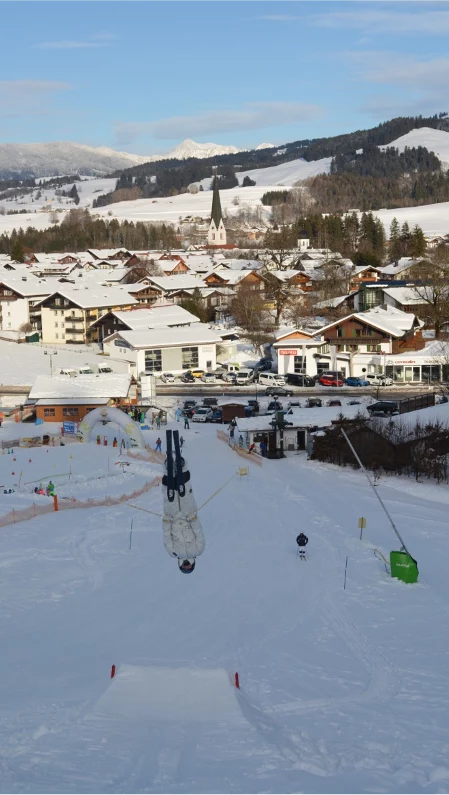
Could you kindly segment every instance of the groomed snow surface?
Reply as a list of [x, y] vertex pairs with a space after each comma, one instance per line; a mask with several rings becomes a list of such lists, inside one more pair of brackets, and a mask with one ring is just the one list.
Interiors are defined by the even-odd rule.
[[[207, 425], [183, 431], [198, 505], [224, 486], [200, 513], [208, 544], [192, 575], [183, 576], [163, 548], [160, 488], [117, 506], [64, 511], [3, 527], [0, 534], [0, 592], [2, 624], [0, 739], [0, 792], [29, 793], [145, 792], [150, 793], [449, 792], [449, 729], [448, 708], [449, 600], [447, 516], [449, 501], [448, 487], [394, 478], [382, 479], [378, 487], [420, 568], [419, 584], [407, 585], [389, 577], [373, 548], [387, 556], [398, 544], [375, 497], [361, 473], [307, 462], [303, 455], [250, 467], [249, 478], [234, 474], [244, 461], [216, 436], [216, 427]], [[133, 460], [125, 474], [115, 463], [119, 454], [109, 446], [115, 427], [98, 426], [109, 438], [108, 448], [91, 444], [17, 451], [0, 456], [0, 484], [17, 492], [0, 496], [2, 514], [37, 497], [17, 489], [19, 471], [23, 482], [53, 476], [61, 498], [128, 494], [162, 471], [158, 464]], [[309, 560], [297, 559], [295, 537], [301, 529], [309, 536]], [[7, 422], [0, 431], [0, 438], [12, 437], [20, 429]], [[362, 543], [356, 520], [368, 517]], [[238, 670], [242, 690], [233, 688], [232, 676]], [[145, 433], [154, 448], [157, 430]], [[110, 679], [111, 664], [116, 664], [116, 678]], [[346, 558], [347, 586], [343, 590]]]

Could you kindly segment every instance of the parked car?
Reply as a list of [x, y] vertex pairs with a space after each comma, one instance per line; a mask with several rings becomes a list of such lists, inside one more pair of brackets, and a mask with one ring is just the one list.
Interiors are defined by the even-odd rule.
[[289, 409], [294, 408], [301, 408], [301, 402], [298, 400], [288, 401], [288, 407]]
[[185, 409], [192, 408], [196, 406], [196, 400], [192, 399], [187, 399], [184, 401], [183, 408]]
[[258, 374], [258, 380], [259, 384], [267, 386], [285, 386], [285, 377], [276, 373], [268, 372], [262, 372]]
[[327, 406], [330, 407], [341, 407], [342, 405], [341, 401], [337, 399], [332, 399], [327, 402]]
[[192, 419], [193, 415], [198, 407], [196, 405], [194, 406], [188, 407], [183, 409], [182, 411], [182, 415], [183, 417], [187, 417], [188, 419]]
[[163, 372], [160, 377], [161, 381], [165, 383], [170, 383], [170, 384], [175, 382], [175, 376], [171, 373], [167, 372]]
[[260, 408], [259, 403], [257, 400], [258, 399], [249, 399], [248, 402], [248, 406], [252, 407], [254, 409], [254, 413], [257, 414], [258, 413]]
[[181, 381], [184, 383], [192, 383], [196, 382], [194, 377], [190, 371], [186, 371], [188, 372], [183, 373], [181, 377]]
[[280, 402], [276, 401], [271, 401], [268, 405], [266, 413], [271, 413], [275, 411], [278, 411], [283, 410], [283, 406]]
[[192, 421], [197, 422], [204, 422], [211, 421], [213, 414], [213, 410], [209, 407], [200, 407], [195, 409], [192, 417]]
[[336, 378], [338, 377], [340, 380], [344, 381], [345, 379], [345, 375], [343, 371], [340, 371], [326, 370], [313, 376], [313, 380], [316, 384], [319, 381], [322, 376], [332, 376]]
[[203, 398], [203, 406], [205, 406], [214, 407], [218, 405], [218, 399], [215, 397], [207, 397]]
[[253, 380], [254, 376], [254, 370], [247, 368], [241, 368], [235, 375], [235, 381], [238, 386], [249, 384]]
[[345, 383], [347, 386], [362, 387], [369, 386], [371, 382], [360, 377], [350, 377], [346, 378]]
[[294, 373], [288, 373], [285, 376], [288, 384], [300, 387], [313, 387], [315, 383], [313, 378], [309, 376], [304, 374]]
[[224, 382], [232, 384], [236, 384], [236, 375], [237, 375], [236, 371], [230, 372], [225, 371], [222, 375], [222, 378]]
[[397, 402], [393, 401], [379, 401], [367, 406], [367, 410], [371, 416], [390, 416], [399, 414], [399, 406]]
[[322, 407], [322, 399], [318, 398], [308, 398], [306, 401], [306, 407], [310, 408], [315, 407]]
[[284, 387], [280, 386], [268, 386], [265, 390], [265, 395], [270, 396], [272, 395], [285, 397], [288, 396], [293, 396], [293, 391]]
[[322, 374], [319, 379], [319, 383], [323, 386], [327, 386], [338, 387], [343, 386], [344, 382], [343, 380], [334, 375]]
[[381, 374], [368, 374], [365, 376], [371, 385], [376, 386], [392, 386], [394, 382], [392, 378]]
[[212, 415], [210, 419], [211, 422], [218, 423], [222, 423], [223, 421], [223, 413], [221, 408], [213, 408], [212, 411]]
[[192, 375], [195, 379], [200, 379], [203, 375], [205, 371], [201, 369], [197, 368], [192, 368], [190, 371]]
[[216, 380], [216, 378], [215, 373], [209, 372], [204, 372], [201, 377], [201, 381], [205, 383], [214, 384], [215, 384]]

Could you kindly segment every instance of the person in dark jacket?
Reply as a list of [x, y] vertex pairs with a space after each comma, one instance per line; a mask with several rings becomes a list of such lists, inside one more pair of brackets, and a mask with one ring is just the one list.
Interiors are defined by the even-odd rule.
[[299, 548], [299, 553], [300, 557], [305, 558], [306, 551], [306, 547], [308, 543], [308, 537], [302, 532], [297, 536], [296, 541]]

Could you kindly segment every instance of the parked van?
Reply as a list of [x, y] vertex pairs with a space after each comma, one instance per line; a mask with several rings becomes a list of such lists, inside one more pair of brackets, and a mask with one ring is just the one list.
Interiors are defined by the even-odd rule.
[[65, 375], [67, 375], [71, 377], [77, 377], [77, 373], [75, 369], [71, 368], [63, 368], [60, 370], [60, 374]]
[[79, 374], [84, 375], [89, 375], [94, 374], [94, 372], [90, 365], [86, 365], [79, 368]]
[[240, 385], [244, 385], [252, 382], [254, 374], [253, 369], [241, 368], [236, 373], [236, 384], [240, 386]]
[[258, 378], [259, 384], [266, 386], [284, 386], [286, 382], [284, 376], [275, 373], [267, 372], [260, 372]]
[[216, 371], [216, 376], [224, 378], [224, 374], [232, 374], [232, 373], [236, 374], [240, 369], [240, 365], [237, 363], [227, 363], [223, 364], [218, 362], [218, 367]]

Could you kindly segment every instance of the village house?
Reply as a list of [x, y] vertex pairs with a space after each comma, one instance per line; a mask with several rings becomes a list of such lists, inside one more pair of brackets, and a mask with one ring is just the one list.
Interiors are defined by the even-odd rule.
[[426, 346], [421, 331], [423, 324], [414, 314], [403, 312], [390, 306], [378, 307], [362, 312], [350, 314], [331, 323], [321, 329], [321, 337], [330, 347], [334, 357], [345, 353], [348, 358], [349, 370], [346, 374], [359, 376], [369, 373], [385, 371], [385, 360], [387, 355], [391, 355], [418, 351]]
[[[81, 288], [77, 289], [72, 287], [55, 291], [39, 303], [41, 314], [41, 334], [43, 342], [64, 344], [73, 343], [81, 344], [91, 341], [90, 325], [107, 311], [128, 309], [138, 302], [123, 288], [105, 288], [101, 289]], [[96, 329], [91, 336], [95, 339], [98, 333]]]
[[72, 378], [61, 375], [45, 376], [41, 375], [37, 377], [30, 392], [27, 406], [35, 405], [36, 419], [48, 422], [72, 422], [79, 423], [89, 411], [102, 406], [114, 405], [118, 406], [136, 402], [137, 396], [136, 386], [128, 374], [114, 374], [95, 376], [86, 375], [81, 378]]
[[103, 353], [129, 362], [133, 373], [140, 377], [140, 373], [158, 375], [165, 371], [177, 374], [193, 368], [199, 368], [205, 370], [216, 370], [216, 348], [222, 341], [220, 334], [212, 330], [206, 324], [196, 323], [188, 327], [174, 328], [143, 329], [132, 331], [118, 331], [103, 340]]
[[157, 305], [153, 304], [147, 308], [134, 307], [125, 311], [111, 311], [103, 315], [91, 324], [89, 330], [92, 340], [97, 333], [96, 341], [101, 342], [107, 337], [118, 331], [127, 331], [148, 330], [158, 328], [187, 327], [200, 322], [199, 318], [176, 304], [169, 304]]
[[297, 373], [313, 376], [331, 369], [337, 369], [348, 373], [348, 354], [332, 352], [328, 343], [324, 341], [320, 333], [314, 334], [301, 329], [293, 328], [289, 329], [282, 329], [276, 332], [276, 339], [272, 346], [276, 352], [278, 364], [278, 373], [284, 375]]

